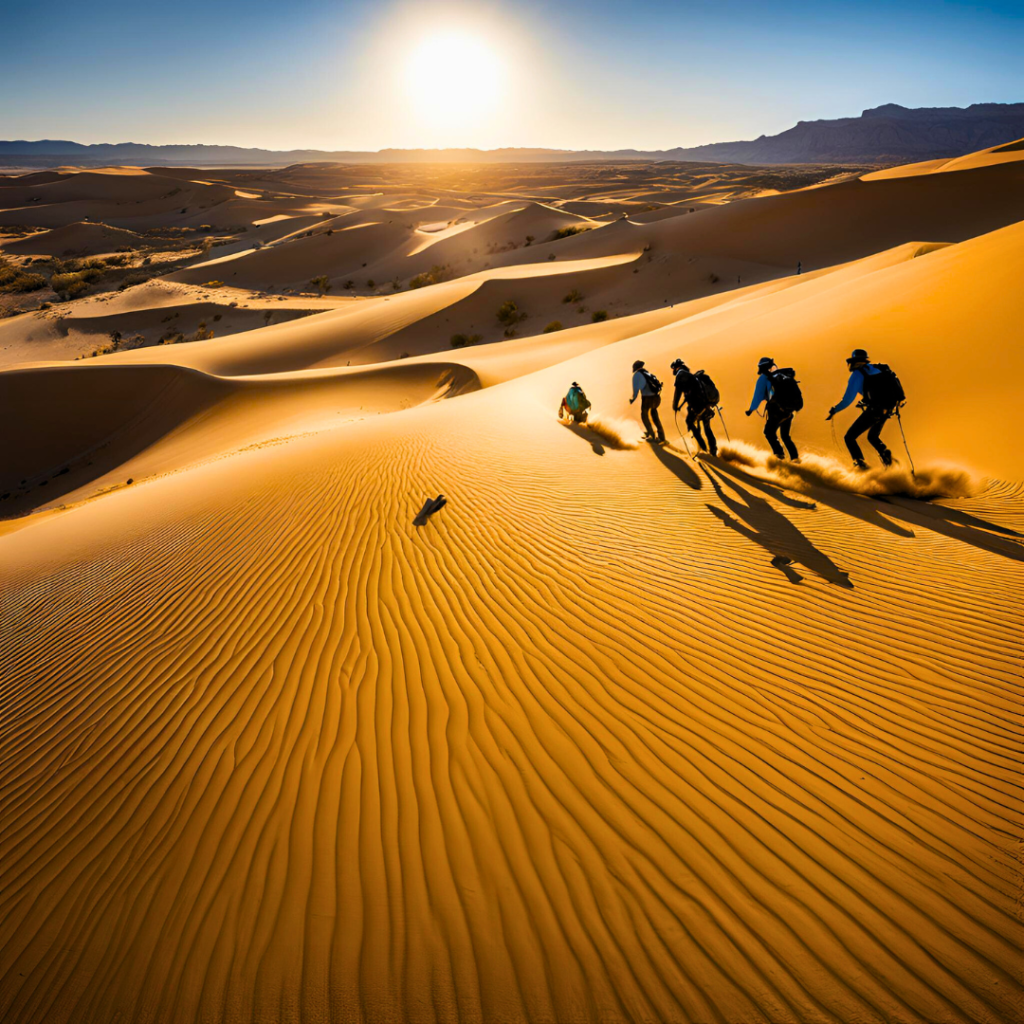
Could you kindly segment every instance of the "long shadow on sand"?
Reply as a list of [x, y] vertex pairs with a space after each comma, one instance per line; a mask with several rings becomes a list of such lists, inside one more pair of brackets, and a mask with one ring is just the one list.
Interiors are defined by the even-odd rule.
[[[783, 573], [793, 583], [800, 583], [803, 577], [792, 567], [792, 563], [798, 563], [829, 582], [851, 590], [853, 586], [847, 573], [842, 570], [826, 555], [814, 546], [789, 519], [770, 505], [768, 501], [743, 488], [736, 480], [726, 476], [718, 477], [702, 464], [702, 468], [720, 500], [734, 515], [708, 503], [709, 510], [727, 526], [764, 548], [772, 555], [772, 565]], [[739, 495], [740, 501], [725, 492], [726, 486]]]
[[601, 438], [596, 434], [580, 424], [563, 422], [562, 426], [590, 443], [595, 454], [603, 456], [606, 450]]
[[1017, 561], [1024, 561], [1024, 537], [1017, 531], [991, 523], [979, 517], [948, 507], [906, 497], [893, 495], [876, 498], [885, 505], [886, 514], [979, 549]]
[[[927, 529], [954, 540], [1015, 561], [1024, 561], [1024, 534], [988, 521], [977, 516], [946, 506], [898, 495], [868, 496], [815, 485], [807, 493], [815, 502], [901, 537], [913, 538], [917, 535], [911, 527]], [[767, 494], [776, 500], [797, 507], [810, 507], [805, 504], [786, 497], [780, 486], [757, 478], [736, 465], [720, 460], [715, 462], [715, 469]]]
[[659, 461], [685, 484], [695, 490], [700, 490], [702, 486], [701, 479], [693, 468], [690, 459], [680, 450], [671, 445], [652, 445], [652, 449]]
[[821, 504], [901, 537], [911, 538], [915, 536], [913, 532], [889, 520], [877, 507], [873, 499], [867, 496], [820, 487], [814, 487], [807, 494], [814, 502], [803, 502], [789, 497], [781, 486], [757, 478], [741, 468], [724, 460], [720, 460], [714, 464], [716, 469], [760, 490], [780, 502], [796, 508], [813, 508]]

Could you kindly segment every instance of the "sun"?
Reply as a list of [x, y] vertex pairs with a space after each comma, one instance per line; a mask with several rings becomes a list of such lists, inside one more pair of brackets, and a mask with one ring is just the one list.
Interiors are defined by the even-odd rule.
[[481, 37], [469, 31], [458, 29], [434, 31], [416, 41], [405, 66], [405, 82], [408, 100], [421, 125], [439, 134], [436, 145], [471, 145], [471, 136], [476, 135], [481, 119], [496, 112], [501, 100], [504, 75], [502, 57]]

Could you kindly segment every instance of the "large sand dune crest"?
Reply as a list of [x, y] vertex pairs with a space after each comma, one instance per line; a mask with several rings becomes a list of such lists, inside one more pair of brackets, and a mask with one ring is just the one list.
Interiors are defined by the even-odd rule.
[[[484, 269], [469, 250], [452, 281], [316, 304], [295, 292], [204, 288], [199, 265], [119, 293], [92, 296], [9, 319], [2, 335], [14, 365], [0, 373], [0, 432], [14, 441], [0, 471], [0, 951], [0, 1017], [13, 1022], [358, 1021], [987, 1022], [1015, 1020], [1024, 997], [1019, 859], [1024, 537], [1024, 461], [1019, 450], [1024, 207], [1018, 207], [1019, 162], [834, 185], [661, 218], [613, 220], [572, 237], [506, 250]], [[496, 214], [500, 189], [346, 180], [334, 168], [165, 176], [183, 187], [247, 191], [288, 219], [316, 204], [402, 222], [387, 259], [400, 266], [430, 224], [445, 235], [421, 257], [526, 212], [535, 220], [612, 201], [632, 213], [648, 184], [604, 179], [529, 191]], [[901, 465], [854, 475], [824, 416], [846, 387], [845, 357], [858, 345], [897, 368], [910, 396], [903, 418], [918, 474], [885, 427]], [[710, 370], [723, 393], [723, 458], [690, 457], [664, 391], [667, 447], [646, 446], [628, 385], [638, 357], [667, 381], [673, 356]], [[224, 336], [42, 364], [31, 355], [50, 334], [172, 317], [209, 302], [240, 328]], [[806, 401], [793, 430], [806, 459], [793, 465], [767, 456], [760, 418], [743, 416], [762, 355], [798, 369]], [[281, 266], [371, 228], [294, 239], [218, 265]], [[24, 187], [110, 202], [130, 193], [71, 176]], [[560, 426], [557, 403], [576, 379], [593, 402], [591, 426]], [[496, 310], [508, 299], [529, 314], [508, 338]], [[315, 314], [256, 328], [265, 310], [310, 307]], [[479, 343], [452, 346], [450, 336], [486, 319]], [[129, 177], [133, 206], [152, 202], [144, 174]], [[448, 502], [432, 515], [417, 515], [438, 494]], [[452, 231], [460, 206], [475, 226]]]

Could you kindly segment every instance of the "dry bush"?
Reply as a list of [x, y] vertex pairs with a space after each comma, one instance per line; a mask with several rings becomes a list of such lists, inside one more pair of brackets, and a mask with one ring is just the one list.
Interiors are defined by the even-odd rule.
[[451, 268], [447, 265], [433, 265], [429, 271], [417, 275], [410, 280], [410, 288], [418, 288], [442, 282], [450, 279], [453, 275]]

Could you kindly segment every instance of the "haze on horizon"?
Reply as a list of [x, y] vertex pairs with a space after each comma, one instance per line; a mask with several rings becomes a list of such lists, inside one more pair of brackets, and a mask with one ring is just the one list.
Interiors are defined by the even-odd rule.
[[286, 10], [264, 0], [226, 0], [212, 9], [196, 0], [183, 0], [173, 7], [140, 8], [120, 0], [102, 0], [88, 7], [58, 0], [49, 6], [45, 29], [29, 6], [5, 13], [5, 59], [0, 69], [4, 95], [28, 97], [0, 114], [0, 139], [67, 139], [79, 142], [203, 143], [276, 149], [492, 148], [519, 146], [579, 149], [662, 149], [775, 134], [802, 120], [858, 115], [863, 108], [894, 102], [909, 106], [963, 106], [977, 102], [1015, 102], [1024, 98], [1019, 54], [1024, 47], [1024, 20], [1020, 4], [858, 0], [773, 5], [741, 0], [677, 3], [637, 0], [626, 18], [616, 3], [567, 1], [552, 11], [536, 0], [488, 0], [484, 3], [396, 0], [298, 0]]

